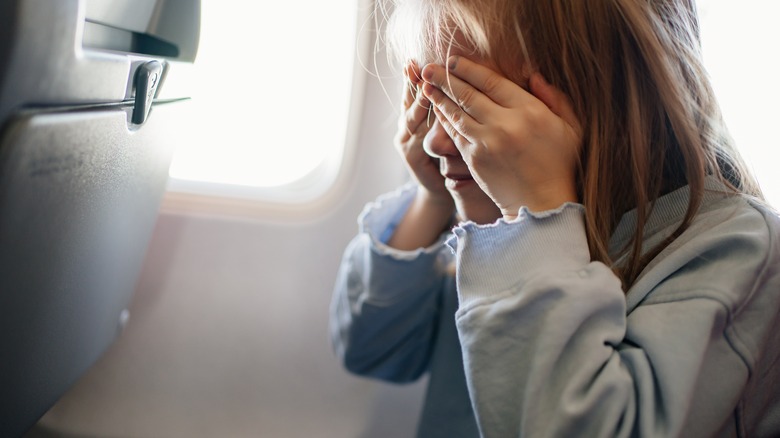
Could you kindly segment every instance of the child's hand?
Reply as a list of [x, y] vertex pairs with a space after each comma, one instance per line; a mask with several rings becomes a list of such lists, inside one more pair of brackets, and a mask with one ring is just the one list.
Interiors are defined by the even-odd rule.
[[394, 143], [412, 173], [420, 185], [419, 192], [425, 199], [446, 209], [449, 208], [449, 215], [454, 208], [453, 201], [444, 184], [444, 177], [440, 174], [438, 159], [432, 157], [423, 150], [423, 140], [435, 118], [430, 108], [430, 103], [421, 91], [422, 81], [419, 68], [414, 62], [410, 62], [404, 70], [406, 84], [398, 130]]
[[520, 207], [525, 206], [534, 211], [555, 208], [568, 201], [577, 202], [575, 173], [582, 142], [582, 131], [568, 97], [548, 83], [537, 73], [532, 75], [529, 83], [530, 93], [492, 70], [461, 56], [448, 59], [449, 76], [443, 66], [430, 64], [422, 70], [424, 95], [433, 103], [437, 118], [453, 139], [477, 182], [499, 207], [506, 219], [516, 218]]

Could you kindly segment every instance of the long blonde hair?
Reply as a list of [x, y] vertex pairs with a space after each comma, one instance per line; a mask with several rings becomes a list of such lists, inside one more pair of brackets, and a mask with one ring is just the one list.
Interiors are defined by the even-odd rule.
[[[741, 159], [727, 131], [701, 59], [699, 27], [694, 0], [387, 0], [380, 4], [380, 14], [388, 18], [386, 34], [389, 51], [400, 60], [414, 59], [420, 64], [445, 61], [447, 48], [455, 44], [455, 33], [462, 35], [465, 48], [493, 60], [507, 77], [521, 85], [529, 70], [536, 71], [569, 96], [585, 131], [578, 180], [580, 200], [585, 207], [586, 228], [591, 258], [611, 266], [628, 290], [651, 259], [690, 226], [703, 200], [705, 180], [710, 174], [718, 178], [733, 192], [762, 199], [761, 191]], [[643, 234], [655, 200], [663, 194], [687, 184], [691, 190], [687, 212], [678, 228], [668, 239], [643, 254], [642, 249]], [[636, 208], [636, 229], [632, 239], [619, 255], [627, 260], [616, 267], [609, 252], [609, 239], [623, 213]]]

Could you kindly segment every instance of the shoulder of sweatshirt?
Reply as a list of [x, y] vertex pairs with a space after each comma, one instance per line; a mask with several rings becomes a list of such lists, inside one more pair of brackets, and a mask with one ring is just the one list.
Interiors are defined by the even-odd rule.
[[627, 294], [627, 311], [629, 315], [639, 307], [678, 301], [701, 300], [720, 303], [725, 317], [725, 333], [734, 348], [750, 363], [761, 350], [767, 335], [780, 321], [780, 219], [777, 213], [767, 207], [738, 196], [732, 196], [706, 206], [686, 231], [655, 258]]
[[780, 237], [780, 221], [776, 213], [765, 207], [738, 196], [732, 196], [704, 206], [687, 230], [659, 254], [648, 266], [627, 294], [628, 313], [640, 304], [681, 300], [699, 297], [707, 297], [721, 301], [730, 311], [735, 312], [760, 290], [769, 277], [780, 275], [780, 249], [777, 242]]

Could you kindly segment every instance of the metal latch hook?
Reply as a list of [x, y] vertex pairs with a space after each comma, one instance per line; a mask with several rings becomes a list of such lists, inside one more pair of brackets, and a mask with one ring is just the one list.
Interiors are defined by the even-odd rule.
[[135, 100], [132, 118], [133, 124], [141, 124], [145, 122], [149, 113], [159, 84], [162, 76], [163, 65], [158, 61], [149, 61], [140, 66], [136, 72], [135, 81]]

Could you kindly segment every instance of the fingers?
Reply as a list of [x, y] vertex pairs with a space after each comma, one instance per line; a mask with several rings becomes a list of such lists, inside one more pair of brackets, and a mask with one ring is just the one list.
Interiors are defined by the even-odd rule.
[[582, 133], [581, 125], [577, 117], [572, 104], [568, 96], [558, 89], [547, 82], [541, 74], [537, 72], [532, 74], [529, 81], [529, 85], [531, 93], [551, 110], [555, 114], [575, 130], [578, 134]]
[[425, 95], [420, 91], [415, 100], [407, 110], [402, 118], [402, 122], [407, 130], [412, 133], [417, 132], [424, 128], [426, 132], [430, 125], [429, 117], [431, 104]]
[[473, 137], [473, 131], [479, 124], [466, 112], [443, 92], [431, 84], [426, 82], [423, 86], [423, 92], [431, 103], [435, 114], [442, 126], [457, 145], [459, 144], [462, 137], [469, 139]]
[[406, 132], [400, 136], [400, 141], [405, 142], [409, 140], [412, 136], [417, 134], [420, 138], [424, 135], [429, 126], [430, 103], [422, 92], [421, 89], [422, 80], [419, 67], [412, 61], [403, 69], [405, 80], [405, 87], [403, 99], [402, 115], [399, 119], [399, 130]]
[[399, 118], [399, 122], [397, 140], [403, 143], [409, 142], [415, 137], [414, 143], [420, 143], [429, 129], [431, 124], [429, 118], [431, 104], [421, 91], [418, 97], [408, 110], [403, 113]]
[[[495, 71], [484, 65], [461, 56], [453, 56], [448, 59], [447, 68], [450, 77], [457, 77], [461, 82], [466, 84], [488, 98], [494, 103], [506, 108], [520, 105], [523, 99], [527, 99], [529, 94], [516, 84]], [[426, 72], [424, 68], [424, 78]]]
[[422, 76], [426, 84], [432, 85], [464, 112], [477, 121], [486, 120], [490, 109], [496, 104], [483, 93], [464, 80], [448, 71], [443, 66], [432, 64], [425, 66], [422, 72]]
[[442, 65], [430, 64], [424, 67], [421, 74], [424, 81], [422, 91], [433, 106], [434, 111], [437, 118], [456, 144], [466, 144], [462, 140], [473, 140], [481, 125], [481, 120], [489, 121], [491, 118], [490, 114], [496, 109], [496, 103], [469, 83], [448, 71]]
[[409, 108], [414, 101], [419, 92], [420, 85], [422, 81], [420, 73], [420, 69], [414, 61], [410, 61], [403, 70], [405, 89], [403, 100], [403, 109]]

